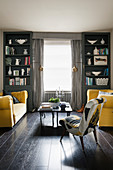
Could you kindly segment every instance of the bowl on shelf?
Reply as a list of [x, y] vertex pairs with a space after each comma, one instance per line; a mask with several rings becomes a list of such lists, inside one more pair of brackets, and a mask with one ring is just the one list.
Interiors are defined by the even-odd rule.
[[91, 44], [93, 44], [97, 42], [97, 40], [86, 40]]
[[96, 77], [97, 76], [102, 73], [101, 72], [101, 71], [98, 72], [92, 71], [92, 75], [93, 73]]
[[25, 44], [23, 43], [27, 42], [27, 39], [15, 39], [16, 42], [20, 44]]

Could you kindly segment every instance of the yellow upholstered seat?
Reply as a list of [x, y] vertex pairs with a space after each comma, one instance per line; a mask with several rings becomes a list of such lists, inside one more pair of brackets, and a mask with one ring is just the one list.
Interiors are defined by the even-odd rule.
[[109, 89], [100, 90], [94, 89], [89, 89], [87, 92], [87, 101], [88, 101], [94, 98], [97, 98], [98, 96], [98, 94], [100, 98], [101, 97], [105, 97], [107, 101], [104, 105], [102, 109], [101, 115], [99, 121], [98, 125], [101, 127], [101, 126], [105, 127], [103, 126], [109, 127], [113, 127], [113, 95], [101, 94], [99, 95], [99, 90], [100, 91], [109, 93], [113, 93], [113, 90]]
[[[12, 92], [11, 95], [13, 96], [8, 95], [4, 96], [3, 95], [2, 91], [0, 94], [0, 127], [13, 127], [20, 119], [27, 111], [27, 101], [28, 95], [27, 91], [22, 91], [18, 92]], [[21, 103], [17, 103], [15, 104], [13, 103], [13, 99], [12, 96], [16, 97], [19, 101]]]

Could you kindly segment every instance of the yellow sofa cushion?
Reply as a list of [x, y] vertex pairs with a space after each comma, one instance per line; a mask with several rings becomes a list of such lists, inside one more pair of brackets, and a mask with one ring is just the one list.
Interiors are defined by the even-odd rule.
[[22, 103], [18, 103], [13, 105], [14, 113], [12, 113], [16, 116], [24, 112], [26, 112], [26, 104]]

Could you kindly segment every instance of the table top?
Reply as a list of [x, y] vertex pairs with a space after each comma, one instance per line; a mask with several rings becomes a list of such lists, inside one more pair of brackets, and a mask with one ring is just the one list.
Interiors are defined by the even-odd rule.
[[[58, 108], [50, 107], [49, 108], [50, 103], [48, 102], [43, 102], [39, 108], [38, 111], [41, 112], [72, 112], [72, 109], [69, 102], [62, 102], [60, 103], [65, 103], [66, 105], [66, 106], [65, 110], [61, 110], [61, 108], [59, 105]], [[45, 104], [47, 108], [42, 108], [42, 106], [44, 106]], [[48, 104], [48, 108], [47, 106]]]

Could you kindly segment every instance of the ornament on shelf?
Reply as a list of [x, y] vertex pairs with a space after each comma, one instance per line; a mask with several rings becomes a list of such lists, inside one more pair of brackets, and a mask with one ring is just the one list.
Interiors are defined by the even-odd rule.
[[94, 55], [98, 55], [98, 50], [96, 46], [95, 49], [93, 51]]
[[89, 58], [88, 61], [88, 65], [91, 65], [91, 58]]
[[8, 75], [12, 75], [11, 66], [9, 66], [9, 68]]
[[21, 60], [22, 59], [16, 59], [15, 65], [19, 65], [19, 64]]
[[9, 44], [12, 44], [12, 39], [10, 39], [9, 42]]
[[105, 44], [105, 42], [103, 38], [102, 37], [101, 44]]
[[24, 76], [24, 74], [25, 70], [23, 69], [21, 69], [21, 75]]
[[28, 54], [28, 49], [24, 49], [23, 54], [26, 54], [24, 55]]
[[16, 50], [12, 47], [11, 46], [10, 51], [11, 55], [14, 55], [15, 51]]

